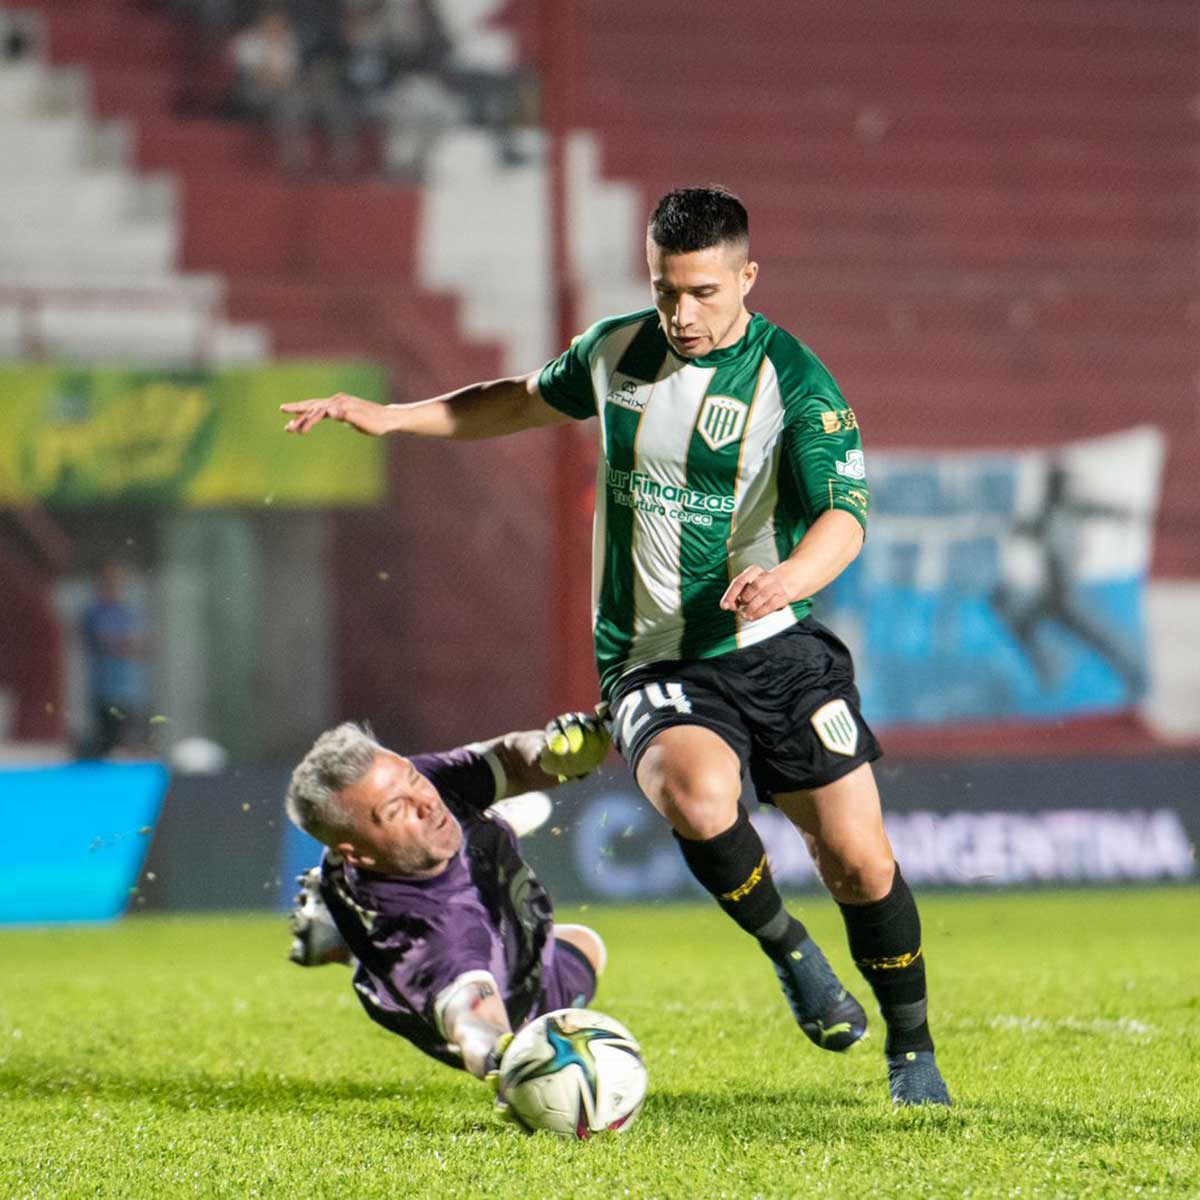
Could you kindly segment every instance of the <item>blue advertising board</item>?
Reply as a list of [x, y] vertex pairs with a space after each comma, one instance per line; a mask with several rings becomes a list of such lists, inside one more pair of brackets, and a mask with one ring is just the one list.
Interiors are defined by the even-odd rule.
[[168, 784], [168, 771], [158, 763], [116, 763], [88, 762], [29, 769], [0, 769], [0, 817], [8, 845], [13, 848], [0, 875], [0, 923], [78, 922], [111, 920], [124, 912], [145, 858]]

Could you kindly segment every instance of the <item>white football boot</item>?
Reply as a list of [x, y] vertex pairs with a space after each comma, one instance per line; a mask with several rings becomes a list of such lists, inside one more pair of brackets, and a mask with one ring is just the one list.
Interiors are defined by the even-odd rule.
[[320, 894], [320, 867], [315, 867], [295, 878], [300, 890], [295, 899], [296, 906], [290, 911], [289, 926], [293, 938], [289, 956], [290, 961], [304, 967], [313, 967], [335, 962], [349, 964], [353, 958]]

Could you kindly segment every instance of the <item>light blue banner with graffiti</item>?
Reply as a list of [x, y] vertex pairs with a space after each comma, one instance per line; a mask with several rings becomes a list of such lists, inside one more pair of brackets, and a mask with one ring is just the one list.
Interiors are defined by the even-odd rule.
[[868, 538], [858, 562], [818, 601], [816, 616], [836, 629], [855, 652], [864, 712], [875, 726], [1057, 717], [1115, 711], [1133, 706], [1147, 692], [1147, 641], [1143, 605], [1163, 459], [1163, 439], [1155, 428], [1143, 427], [1048, 449], [1002, 453], [877, 453], [866, 460], [873, 499]]
[[9, 845], [14, 848], [0, 876], [0, 924], [109, 920], [123, 913], [136, 893], [136, 883], [159, 815], [169, 776], [158, 763], [115, 763], [90, 762], [31, 769], [0, 769], [0, 815]]

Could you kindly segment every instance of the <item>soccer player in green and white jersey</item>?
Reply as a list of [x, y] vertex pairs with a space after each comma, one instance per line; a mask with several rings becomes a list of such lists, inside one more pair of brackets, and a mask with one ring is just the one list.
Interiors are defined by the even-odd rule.
[[866, 1019], [802, 924], [784, 909], [759, 837], [739, 799], [746, 769], [761, 801], [776, 805], [804, 834], [824, 882], [841, 908], [853, 957], [877, 996], [887, 1029], [885, 1049], [892, 1100], [899, 1105], [950, 1104], [927, 1024], [925, 970], [918, 912], [886, 838], [871, 764], [881, 750], [860, 713], [849, 651], [810, 615], [811, 597], [838, 576], [861, 549], [870, 501], [858, 422], [828, 371], [804, 345], [745, 305], [759, 268], [749, 257], [748, 215], [737, 197], [719, 187], [679, 189], [660, 199], [649, 222], [646, 250], [655, 307], [600, 322], [539, 372], [477, 385], [417, 404], [380, 406], [346, 395], [286, 404], [289, 431], [302, 434], [329, 418], [368, 433], [475, 439], [595, 417], [600, 447], [593, 570], [594, 630], [602, 696], [612, 706], [615, 740], [647, 798], [671, 825], [691, 872], [770, 958], [801, 1030], [822, 1049], [847, 1050], [865, 1035]]

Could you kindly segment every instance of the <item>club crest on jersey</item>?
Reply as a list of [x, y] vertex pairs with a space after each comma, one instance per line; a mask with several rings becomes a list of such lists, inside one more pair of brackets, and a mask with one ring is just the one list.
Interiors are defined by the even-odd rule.
[[745, 427], [749, 405], [729, 396], [711, 395], [706, 397], [698, 418], [698, 430], [702, 438], [711, 450], [716, 452], [740, 439]]
[[810, 722], [824, 746], [831, 752], [848, 757], [853, 755], [857, 749], [858, 737], [857, 724], [844, 699], [838, 698], [823, 705], [811, 715]]

